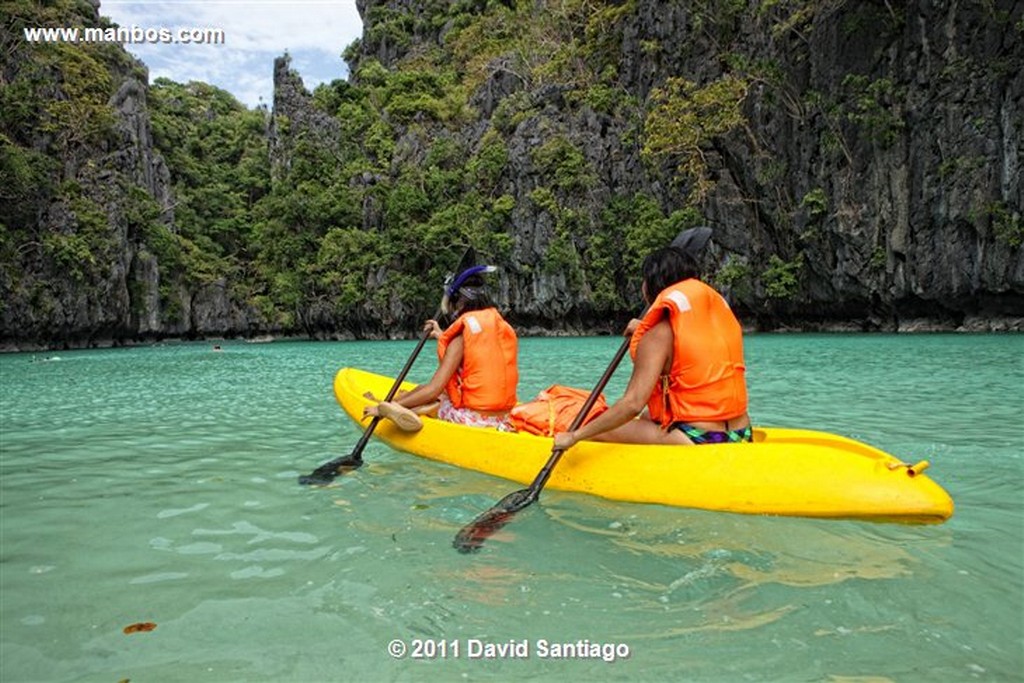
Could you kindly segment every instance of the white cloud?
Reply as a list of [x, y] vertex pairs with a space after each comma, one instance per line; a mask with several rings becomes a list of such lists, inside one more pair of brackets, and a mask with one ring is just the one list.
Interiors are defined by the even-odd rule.
[[345, 47], [362, 35], [362, 24], [353, 0], [183, 0], [163, 2], [144, 2], [137, 0], [108, 0], [100, 6], [100, 13], [123, 27], [160, 28], [206, 28], [223, 29], [226, 39], [223, 45], [130, 44], [125, 47], [149, 66], [151, 80], [162, 76], [181, 83], [195, 80], [210, 83], [230, 92], [246, 105], [255, 106], [260, 100], [269, 105], [272, 101], [273, 59], [287, 52], [292, 55], [292, 68], [299, 72], [309, 90], [319, 83], [347, 77], [347, 66], [340, 56]]

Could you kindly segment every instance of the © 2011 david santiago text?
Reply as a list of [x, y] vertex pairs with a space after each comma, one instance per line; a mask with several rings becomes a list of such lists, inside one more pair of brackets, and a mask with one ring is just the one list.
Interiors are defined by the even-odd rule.
[[395, 659], [407, 658], [428, 660], [445, 659], [478, 659], [483, 660], [522, 659], [599, 660], [610, 663], [631, 657], [631, 648], [625, 643], [596, 642], [585, 639], [564, 642], [545, 639], [518, 639], [496, 642], [473, 638], [463, 639], [427, 639], [415, 638], [410, 640], [394, 639], [387, 644], [387, 651]]

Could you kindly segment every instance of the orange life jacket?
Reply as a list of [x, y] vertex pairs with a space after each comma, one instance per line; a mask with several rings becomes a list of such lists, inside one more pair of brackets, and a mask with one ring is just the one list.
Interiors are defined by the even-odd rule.
[[[556, 433], [567, 431], [583, 407], [591, 391], [562, 385], [553, 385], [539, 393], [534, 400], [520, 404], [511, 409], [508, 420], [517, 431], [544, 436], [552, 436]], [[582, 424], [586, 424], [609, 408], [603, 394], [599, 396]]]
[[463, 357], [461, 365], [446, 385], [445, 389], [454, 407], [493, 412], [510, 410], [517, 402], [516, 390], [518, 379], [517, 356], [517, 338], [513, 329], [502, 317], [494, 307], [466, 312], [444, 331], [438, 341], [438, 358], [442, 359], [449, 344], [460, 334], [463, 340]]
[[658, 295], [631, 339], [630, 350], [633, 357], [643, 336], [667, 315], [672, 329], [673, 339], [672, 357], [668, 373], [662, 375], [648, 402], [649, 416], [664, 427], [676, 421], [724, 421], [746, 413], [748, 403], [742, 343], [742, 328], [723, 297], [715, 290], [697, 279], [688, 279], [669, 286]]

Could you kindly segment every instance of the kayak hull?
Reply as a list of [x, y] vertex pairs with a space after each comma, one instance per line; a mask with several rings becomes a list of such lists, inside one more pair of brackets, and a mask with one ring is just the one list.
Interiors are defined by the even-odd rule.
[[[754, 428], [754, 443], [705, 445], [690, 447], [581, 442], [565, 453], [553, 471], [546, 488], [586, 493], [614, 500], [742, 513], [938, 524], [953, 515], [953, 501], [944, 489], [914, 466], [869, 445], [827, 432], [769, 427]], [[503, 478], [525, 485], [530, 484], [551, 455], [552, 439], [524, 433], [505, 433], [490, 429], [463, 426], [423, 417], [423, 429], [415, 433], [403, 432], [388, 420], [381, 420], [373, 434], [396, 450]], [[374, 402], [363, 394], [384, 397], [395, 380], [353, 368], [343, 368], [335, 375], [334, 393], [343, 410], [360, 425], [363, 408]]]

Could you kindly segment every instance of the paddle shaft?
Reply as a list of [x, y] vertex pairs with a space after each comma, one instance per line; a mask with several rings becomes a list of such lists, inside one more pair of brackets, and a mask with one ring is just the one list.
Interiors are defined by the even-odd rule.
[[[362, 465], [361, 454], [381, 419], [381, 415], [375, 415], [354, 448], [349, 455], [339, 457], [321, 465], [309, 475], [301, 476], [298, 481], [303, 485], [328, 483], [337, 475], [339, 467], [357, 468]], [[384, 401], [392, 400], [425, 344], [430, 337], [430, 331], [425, 331], [387, 394]], [[439, 319], [442, 313], [440, 309], [433, 319]]]
[[[492, 535], [508, 523], [515, 514], [537, 501], [541, 491], [565, 451], [554, 447], [548, 460], [529, 487], [511, 493], [460, 530], [453, 541], [453, 546], [461, 553], [473, 552], [479, 549], [486, 538]], [[629, 348], [630, 341], [628, 337], [622, 344], [602, 376], [569, 427], [569, 431], [574, 431], [582, 425], [619, 364]]]
[[[421, 335], [420, 339], [383, 401], [391, 401], [394, 397], [425, 344], [430, 337], [429, 330]], [[355, 459], [361, 459], [361, 454], [381, 419], [381, 415], [375, 415], [354, 448], [349, 457]], [[440, 318], [441, 312], [440, 311], [434, 316], [435, 320]]]
[[[507, 524], [515, 514], [535, 502], [539, 497], [541, 490], [548, 480], [554, 468], [564, 453], [563, 449], [553, 448], [548, 460], [528, 489], [521, 489], [508, 495], [459, 531], [452, 544], [461, 553], [474, 552], [481, 547], [485, 539]], [[573, 432], [583, 424], [596, 401], [629, 348], [631, 339], [627, 337], [599, 381], [570, 425], [569, 431]], [[673, 240], [669, 246], [694, 256], [704, 248], [712, 233], [711, 227], [701, 226], [682, 231]], [[649, 304], [639, 316], [644, 317], [649, 309]]]
[[[582, 425], [597, 399], [628, 350], [631, 338], [627, 336], [603, 375], [586, 401], [582, 409], [577, 415], [571, 424], [568, 431], [573, 432]], [[702, 226], [681, 231], [671, 242], [671, 247], [683, 250], [689, 249], [691, 242], [699, 252], [710, 237], [712, 230], [706, 226]], [[554, 448], [550, 457], [529, 488], [524, 507], [533, 502], [539, 497], [540, 491], [549, 479], [551, 473], [563, 454], [565, 450]], [[641, 320], [649, 309], [648, 305], [640, 315]]]
[[[506, 496], [500, 501], [460, 530], [453, 541], [453, 546], [461, 553], [475, 552], [482, 546], [486, 538], [492, 535], [507, 524], [515, 514], [537, 501], [541, 491], [566, 450], [553, 447], [550, 457], [528, 488], [518, 490]], [[582, 425], [602, 392], [628, 350], [632, 339], [630, 335], [622, 343], [600, 379], [567, 430], [573, 432]], [[648, 312], [648, 305], [641, 314], [641, 319]]]
[[[383, 401], [391, 401], [394, 397], [425, 344], [430, 337], [430, 330], [425, 330], [416, 346]], [[382, 418], [378, 415], [373, 418], [350, 455], [331, 462], [353, 461], [357, 462], [361, 461], [361, 453]], [[456, 275], [470, 267], [475, 259], [475, 251], [470, 245], [463, 254], [457, 268]], [[440, 320], [444, 312], [442, 302], [442, 307], [438, 309], [433, 318], [435, 320]]]
[[[323, 464], [310, 474], [298, 477], [301, 485], [324, 485], [333, 480], [341, 468], [352, 469], [360, 467], [363, 463], [361, 454], [382, 418], [377, 414], [372, 419], [354, 448], [349, 455], [340, 457]], [[391, 401], [397, 393], [400, 387], [426, 342], [430, 337], [430, 329], [425, 329], [420, 339], [383, 401]], [[476, 254], [472, 246], [467, 246], [452, 277], [466, 271], [475, 262]], [[446, 294], [439, 309], [432, 319], [440, 320], [449, 294], [446, 281]]]
[[[612, 360], [586, 400], [582, 408], [572, 422], [568, 430], [572, 432], [580, 428], [628, 350], [631, 338], [627, 337], [620, 346]], [[564, 453], [564, 449], [554, 448], [547, 462], [541, 470], [529, 488], [529, 500], [535, 500], [539, 497], [540, 491], [547, 482], [552, 472]]]

